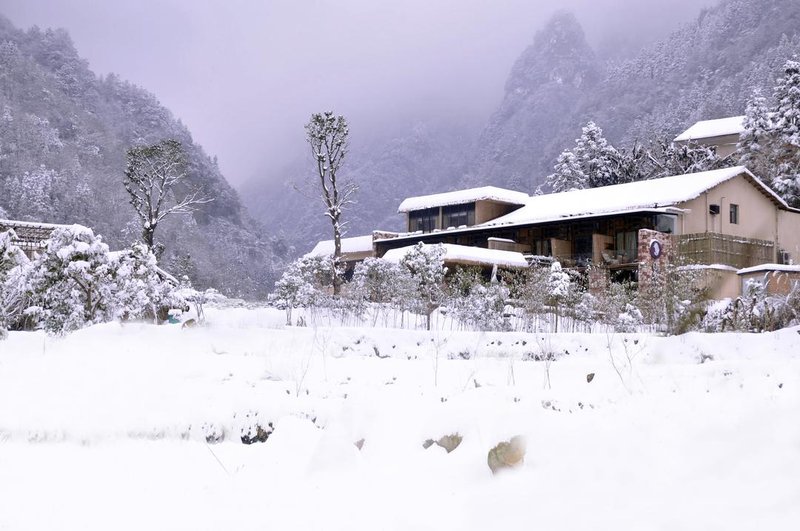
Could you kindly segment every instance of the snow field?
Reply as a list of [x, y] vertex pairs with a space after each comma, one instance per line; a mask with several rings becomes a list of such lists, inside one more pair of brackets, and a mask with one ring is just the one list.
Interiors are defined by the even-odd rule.
[[[102, 324], [57, 340], [39, 333], [13, 333], [0, 347], [0, 529], [143, 529], [227, 529], [238, 527], [277, 529], [735, 529], [786, 528], [800, 516], [800, 338], [797, 327], [770, 334], [693, 334], [667, 338], [644, 335], [430, 332], [371, 328], [284, 328], [282, 311], [208, 310], [209, 326], [196, 329], [138, 324]], [[492, 477], [485, 460], [489, 448], [517, 434], [526, 436], [528, 451], [522, 468]], [[238, 438], [255, 420], [273, 423], [274, 431], [264, 444], [242, 445]], [[436, 445], [423, 450], [422, 441], [457, 432], [465, 439], [450, 455]], [[521, 359], [548, 352], [559, 356], [551, 363]], [[208, 433], [225, 434], [223, 443], [206, 444]], [[360, 452], [353, 443], [365, 439]]]

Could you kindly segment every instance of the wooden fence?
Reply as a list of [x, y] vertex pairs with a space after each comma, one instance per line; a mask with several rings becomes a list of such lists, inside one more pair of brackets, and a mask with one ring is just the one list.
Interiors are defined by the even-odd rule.
[[764, 263], [774, 262], [775, 242], [714, 233], [697, 233], [678, 236], [678, 251], [681, 256], [694, 263], [711, 264], [723, 264], [738, 268], [745, 268]]

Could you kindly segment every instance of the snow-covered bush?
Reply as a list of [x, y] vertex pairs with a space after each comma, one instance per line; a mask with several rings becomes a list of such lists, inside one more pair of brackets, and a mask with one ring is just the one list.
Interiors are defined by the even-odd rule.
[[504, 313], [509, 300], [510, 289], [497, 281], [492, 283], [475, 283], [470, 289], [468, 294], [455, 300], [454, 304], [456, 315], [460, 321], [475, 329], [483, 331], [489, 331], [510, 330], [510, 321]]
[[162, 309], [174, 306], [184, 306], [173, 291], [175, 287], [163, 275], [158, 268], [155, 256], [144, 243], [138, 242], [133, 245], [131, 249], [111, 254], [111, 274], [114, 284], [113, 288], [114, 295], [115, 317], [126, 319], [148, 319], [157, 320]]
[[290, 263], [276, 284], [276, 288], [273, 300], [277, 307], [286, 309], [287, 324], [291, 324], [292, 318], [292, 309], [300, 307], [308, 307], [314, 305], [325, 306], [328, 298], [327, 290], [332, 284], [332, 262], [330, 257], [303, 257]]
[[114, 319], [117, 307], [114, 298], [114, 267], [110, 258], [108, 246], [88, 228], [75, 225], [70, 227], [58, 228], [52, 233], [45, 250], [33, 261], [28, 280], [28, 290], [31, 305], [24, 312], [45, 329], [54, 333], [62, 333], [78, 329], [88, 325]]
[[595, 319], [599, 322], [609, 326], [620, 332], [632, 332], [644, 322], [644, 317], [637, 305], [637, 294], [636, 287], [630, 283], [612, 282], [601, 292], [594, 297], [596, 301], [595, 308]]
[[416, 294], [417, 312], [426, 314], [426, 325], [430, 330], [431, 320], [431, 314], [442, 302], [445, 296], [444, 281], [446, 270], [444, 263], [445, 248], [441, 245], [427, 245], [421, 242], [413, 247], [401, 260], [401, 265], [407, 269], [414, 281]]
[[737, 331], [760, 332], [771, 331], [790, 326], [800, 324], [800, 286], [794, 285], [787, 295], [769, 295], [763, 282], [751, 279], [745, 284], [743, 294], [730, 302], [721, 312], [716, 312], [705, 320], [705, 328], [711, 331]]
[[374, 303], [390, 303], [400, 307], [408, 296], [411, 284], [411, 275], [407, 268], [395, 263], [379, 258], [370, 258], [356, 265], [351, 283], [351, 292], [354, 297], [358, 297], [366, 301]]
[[549, 273], [546, 283], [546, 290], [548, 302], [555, 316], [555, 331], [558, 332], [559, 318], [568, 313], [574, 314], [573, 310], [578, 301], [576, 286], [573, 283], [570, 274], [564, 270], [559, 262], [556, 261], [551, 264]]

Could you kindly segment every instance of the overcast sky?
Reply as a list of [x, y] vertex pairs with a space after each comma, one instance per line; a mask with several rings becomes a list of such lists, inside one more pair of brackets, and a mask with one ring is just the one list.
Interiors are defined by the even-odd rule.
[[592, 44], [608, 51], [613, 45], [660, 38], [690, 19], [713, 0], [320, 0], [22, 0], [2, 0], [0, 11], [18, 26], [63, 27], [69, 31], [79, 51], [98, 75], [113, 72], [151, 91], [187, 125], [209, 154], [218, 156], [223, 173], [235, 185], [262, 174], [265, 167], [285, 164], [304, 147], [302, 127], [312, 112], [330, 109], [349, 116], [352, 140], [386, 129], [384, 124], [455, 115], [485, 120], [502, 97], [504, 82], [515, 59], [532, 40], [534, 34], [556, 9], [567, 7], [576, 11]]

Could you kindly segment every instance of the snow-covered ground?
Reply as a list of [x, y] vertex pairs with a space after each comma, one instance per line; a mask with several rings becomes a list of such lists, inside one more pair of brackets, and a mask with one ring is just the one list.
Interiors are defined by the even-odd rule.
[[[432, 332], [370, 328], [285, 328], [284, 313], [272, 310], [208, 310], [208, 327], [188, 329], [140, 324], [103, 324], [59, 339], [39, 333], [13, 333], [0, 344], [0, 529], [437, 529], [615, 529], [672, 530], [791, 529], [800, 521], [800, 328], [768, 334], [690, 334], [683, 336]], [[528, 451], [522, 467], [493, 476], [486, 463], [491, 447], [516, 435], [525, 436]], [[451, 454], [436, 445], [424, 450], [423, 441], [458, 432], [464, 440]], [[275, 428], [265, 443], [242, 445], [240, 437], [259, 433]]]

